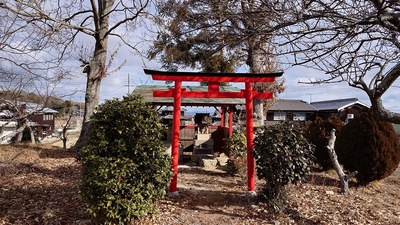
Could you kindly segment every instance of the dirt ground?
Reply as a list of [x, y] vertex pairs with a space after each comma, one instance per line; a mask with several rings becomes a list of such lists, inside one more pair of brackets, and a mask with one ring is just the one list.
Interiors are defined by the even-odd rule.
[[[63, 148], [63, 143], [61, 139], [57, 137], [48, 137], [41, 140], [40, 139], [41, 144], [48, 146]], [[70, 148], [75, 144], [79, 137], [79, 131], [77, 131], [75, 132], [67, 135], [66, 147], [69, 149]]]
[[[288, 208], [283, 214], [275, 215], [264, 203], [260, 203], [257, 198], [246, 194], [246, 178], [239, 176], [230, 176], [220, 169], [205, 169], [200, 167], [180, 166], [178, 180], [179, 197], [166, 197], [159, 205], [159, 213], [152, 218], [148, 218], [135, 222], [135, 224], [195, 225], [218, 224], [370, 224], [400, 224], [400, 169], [383, 181], [375, 182], [366, 187], [351, 187], [351, 194], [347, 195], [340, 194], [339, 181], [334, 173], [313, 172], [302, 185], [289, 186]], [[0, 146], [0, 225], [11, 224], [90, 224], [89, 216], [86, 212], [84, 204], [78, 194], [78, 186], [81, 166], [76, 162], [74, 153], [55, 146], [55, 143], [49, 142], [38, 146], [22, 145]]]

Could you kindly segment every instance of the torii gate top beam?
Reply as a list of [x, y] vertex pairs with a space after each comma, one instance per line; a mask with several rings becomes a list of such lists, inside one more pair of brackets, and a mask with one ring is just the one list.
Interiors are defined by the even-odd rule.
[[279, 77], [283, 75], [283, 72], [267, 73], [259, 73], [255, 74], [243, 73], [213, 73], [191, 72], [176, 72], [160, 71], [144, 69], [145, 74], [152, 75], [153, 80], [178, 81], [206, 82], [273, 82], [275, 79], [275, 77]]

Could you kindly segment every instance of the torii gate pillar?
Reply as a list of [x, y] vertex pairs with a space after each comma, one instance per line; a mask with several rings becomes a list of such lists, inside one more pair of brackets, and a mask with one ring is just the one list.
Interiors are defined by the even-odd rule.
[[250, 192], [254, 192], [255, 190], [255, 166], [253, 154], [254, 150], [254, 136], [253, 115], [253, 104], [252, 83], [250, 82], [246, 82], [245, 85], [245, 89], [246, 111], [246, 127], [247, 149], [247, 171], [248, 191]]
[[170, 185], [170, 195], [178, 195], [177, 186], [178, 167], [179, 157], [179, 145], [180, 123], [180, 113], [181, 103], [182, 81], [175, 81], [174, 98], [173, 120], [172, 135], [172, 144], [171, 148], [172, 164], [173, 176]]

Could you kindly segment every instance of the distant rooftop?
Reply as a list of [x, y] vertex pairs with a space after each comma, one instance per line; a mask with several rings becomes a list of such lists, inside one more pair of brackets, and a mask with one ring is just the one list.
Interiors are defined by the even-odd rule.
[[318, 109], [306, 102], [302, 100], [295, 100], [281, 99], [277, 99], [275, 103], [269, 110], [278, 111], [318, 111]]
[[357, 104], [358, 104], [365, 107], [370, 107], [368, 105], [358, 100], [358, 98], [348, 98], [346, 99], [327, 100], [325, 101], [311, 102], [310, 104], [319, 110], [341, 110], [352, 105]]
[[[173, 106], [169, 106], [161, 108], [161, 111], [168, 111], [173, 112]], [[188, 111], [184, 108], [181, 108], [180, 111]]]
[[[275, 104], [267, 110], [274, 111], [298, 111], [305, 112], [303, 111], [310, 112], [315, 112], [319, 110], [315, 108], [315, 107], [306, 102], [302, 100], [298, 100], [280, 99], [276, 99]], [[246, 109], [245, 108], [244, 106], [238, 106], [235, 108], [242, 110]]]

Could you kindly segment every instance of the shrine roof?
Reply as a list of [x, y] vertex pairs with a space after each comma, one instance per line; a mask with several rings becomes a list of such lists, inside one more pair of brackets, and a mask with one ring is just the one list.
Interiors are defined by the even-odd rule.
[[[134, 89], [133, 93], [142, 95], [147, 103], [149, 102], [155, 105], [160, 105], [169, 106], [174, 104], [174, 97], [153, 97], [153, 91], [156, 90], [167, 91], [171, 88], [174, 88], [174, 85], [166, 86], [168, 85], [139, 85]], [[228, 106], [241, 105], [245, 104], [245, 99], [241, 98], [182, 98], [182, 106], [219, 106], [224, 105]], [[202, 91], [207, 92], [208, 88], [207, 86], [187, 86], [183, 85], [181, 89], [185, 89], [188, 91]], [[240, 88], [229, 86], [220, 86], [220, 92], [240, 92], [241, 90]]]

